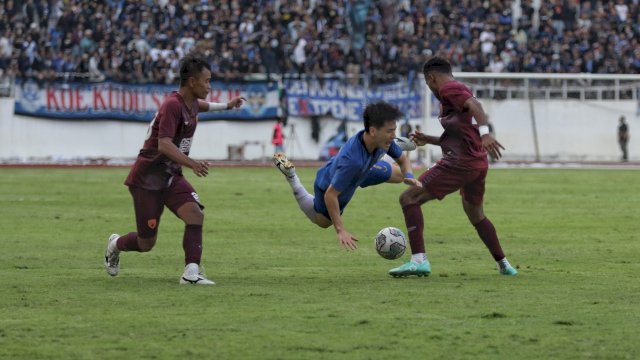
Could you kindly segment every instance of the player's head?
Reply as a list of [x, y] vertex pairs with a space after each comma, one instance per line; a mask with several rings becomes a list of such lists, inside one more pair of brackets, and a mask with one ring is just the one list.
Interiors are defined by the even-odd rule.
[[395, 105], [382, 101], [368, 104], [365, 109], [363, 115], [365, 132], [371, 136], [372, 136], [378, 147], [388, 148], [395, 137], [397, 125], [396, 124], [397, 120], [401, 118], [404, 114]]
[[203, 99], [207, 96], [211, 88], [210, 84], [211, 78], [211, 73], [209, 64], [195, 53], [192, 52], [183, 57], [180, 63], [180, 87], [189, 89], [196, 98]]
[[435, 56], [426, 61], [423, 66], [422, 70], [424, 75], [425, 81], [430, 89], [435, 93], [439, 89], [439, 85], [437, 79], [443, 75], [448, 77], [452, 76], [452, 71], [450, 63], [444, 58], [437, 56]]

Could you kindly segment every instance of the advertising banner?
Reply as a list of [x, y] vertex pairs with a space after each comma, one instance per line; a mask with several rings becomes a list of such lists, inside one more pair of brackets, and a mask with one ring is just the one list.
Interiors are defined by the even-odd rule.
[[[15, 113], [26, 116], [72, 120], [81, 120], [102, 119], [132, 121], [150, 121], [166, 96], [178, 88], [174, 85], [135, 85], [111, 82], [91, 83], [74, 82], [70, 83], [52, 83], [40, 85], [32, 80], [16, 80]], [[213, 82], [211, 83], [212, 89], [206, 101], [217, 102], [226, 102], [237, 96], [244, 96], [249, 102], [239, 109], [228, 111], [199, 113], [199, 120], [262, 120], [277, 118], [279, 102], [277, 82], [237, 83]]]
[[285, 81], [288, 110], [290, 116], [310, 116], [314, 115], [323, 116], [331, 116], [337, 119], [345, 119], [349, 121], [361, 121], [364, 108], [368, 103], [383, 100], [397, 105], [408, 118], [422, 118], [423, 112], [420, 95], [417, 90], [417, 86], [412, 87], [406, 82], [370, 86], [366, 88], [361, 85], [349, 85], [343, 80], [317, 80], [289, 80]]

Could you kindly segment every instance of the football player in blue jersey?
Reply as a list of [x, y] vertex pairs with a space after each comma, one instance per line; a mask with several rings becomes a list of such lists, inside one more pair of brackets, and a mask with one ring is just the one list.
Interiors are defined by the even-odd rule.
[[403, 150], [415, 149], [415, 144], [407, 141], [395, 142], [397, 122], [403, 115], [397, 107], [384, 101], [368, 104], [363, 113], [364, 129], [352, 136], [340, 150], [338, 154], [317, 171], [314, 187], [314, 195], [309, 194], [296, 174], [294, 164], [287, 159], [284, 153], [276, 153], [273, 157], [274, 164], [285, 176], [293, 191], [294, 196], [304, 214], [314, 223], [323, 228], [333, 225], [336, 231], [339, 245], [349, 250], [356, 250], [358, 240], [345, 228], [341, 215], [358, 187], [365, 187], [386, 182], [395, 183], [403, 182], [408, 185], [421, 187], [421, 183], [414, 178], [410, 162]]

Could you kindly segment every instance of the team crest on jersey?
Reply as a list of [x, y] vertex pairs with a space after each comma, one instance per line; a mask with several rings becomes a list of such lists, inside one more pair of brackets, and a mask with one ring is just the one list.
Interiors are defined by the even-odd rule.
[[150, 229], [155, 229], [157, 225], [157, 219], [151, 219], [149, 220], [148, 220], [147, 224]]

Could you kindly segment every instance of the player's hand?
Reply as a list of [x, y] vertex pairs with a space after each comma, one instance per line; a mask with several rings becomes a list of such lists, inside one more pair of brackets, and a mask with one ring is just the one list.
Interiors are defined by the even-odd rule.
[[427, 135], [419, 131], [415, 131], [414, 133], [409, 134], [409, 138], [418, 146], [423, 146], [427, 144]]
[[343, 247], [347, 250], [356, 250], [357, 248], [357, 238], [356, 238], [347, 231], [345, 230], [337, 233], [337, 237], [339, 245]]
[[195, 163], [192, 167], [193, 173], [199, 177], [206, 177], [208, 174], [208, 169], [211, 164], [209, 162], [205, 161], [195, 161]]
[[229, 109], [233, 109], [241, 107], [243, 103], [247, 101], [244, 97], [239, 96], [231, 100], [227, 103], [227, 108]]
[[481, 136], [482, 142], [482, 146], [490, 155], [496, 159], [500, 159], [502, 155], [500, 149], [504, 150], [505, 148], [490, 134], [486, 134]]
[[414, 186], [420, 188], [422, 188], [423, 187], [421, 182], [417, 179], [413, 178], [404, 178], [403, 183], [410, 186]]

